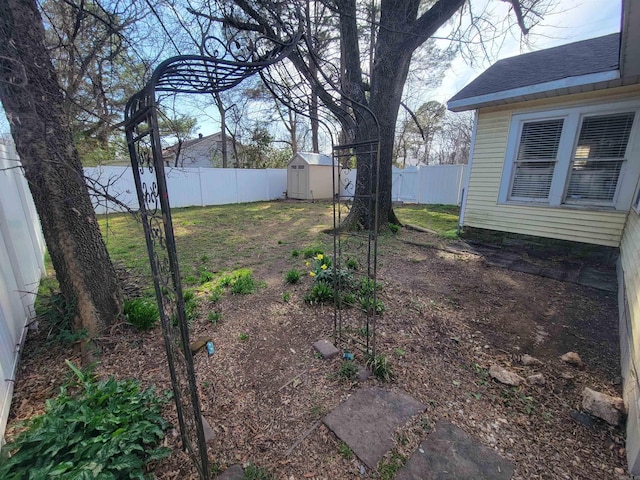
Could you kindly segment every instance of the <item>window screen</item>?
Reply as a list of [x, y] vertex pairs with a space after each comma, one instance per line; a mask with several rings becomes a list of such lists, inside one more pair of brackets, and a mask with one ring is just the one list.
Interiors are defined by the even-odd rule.
[[618, 182], [625, 159], [625, 154], [635, 114], [631, 113], [587, 117], [583, 119], [571, 166], [570, 177], [565, 198], [566, 202], [596, 202], [609, 203], [614, 200]]
[[514, 172], [510, 195], [511, 198], [548, 199], [557, 158], [558, 151], [563, 125], [563, 119], [553, 119], [555, 120], [528, 122], [523, 124], [517, 155], [514, 167]]

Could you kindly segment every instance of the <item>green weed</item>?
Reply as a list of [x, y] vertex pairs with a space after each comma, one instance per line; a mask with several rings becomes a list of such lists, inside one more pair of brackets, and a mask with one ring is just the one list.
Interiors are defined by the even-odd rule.
[[356, 364], [348, 360], [344, 360], [341, 364], [337, 375], [340, 379], [353, 382], [353, 381], [357, 380], [358, 376], [358, 368]]
[[152, 329], [155, 326], [159, 319], [159, 314], [157, 304], [154, 302], [142, 299], [133, 299], [124, 301], [124, 314], [128, 322], [138, 329], [144, 331]]
[[374, 357], [370, 356], [367, 360], [367, 365], [375, 377], [384, 382], [389, 382], [393, 380], [395, 376], [392, 370], [388, 358], [382, 354], [378, 354]]
[[26, 428], [1, 450], [0, 478], [103, 478], [107, 479], [132, 478], [145, 478], [148, 463], [167, 457], [171, 449], [159, 446], [168, 424], [160, 415], [166, 398], [157, 396], [153, 389], [141, 390], [138, 382], [130, 380], [117, 381], [112, 378], [98, 382], [89, 372], [83, 373], [67, 360], [67, 365], [74, 371], [76, 379], [65, 384], [56, 398], [47, 401], [44, 414], [33, 418], [25, 423]]
[[353, 457], [353, 453], [349, 446], [346, 443], [342, 442], [338, 445], [338, 451], [341, 457], [345, 459], [346, 460], [351, 460]]
[[283, 302], [287, 303], [290, 301], [291, 297], [291, 293], [289, 292], [285, 292], [282, 294], [282, 298]]
[[299, 271], [295, 269], [290, 269], [292, 270], [287, 271], [285, 275], [285, 282], [289, 284], [296, 284], [300, 279], [300, 273]]
[[273, 480], [273, 475], [267, 471], [265, 467], [258, 467], [252, 464], [248, 464], [244, 469], [244, 480]]
[[219, 312], [213, 311], [214, 312], [209, 312], [208, 316], [208, 320], [213, 324], [215, 325], [216, 324], [221, 320], [222, 316], [223, 315]]

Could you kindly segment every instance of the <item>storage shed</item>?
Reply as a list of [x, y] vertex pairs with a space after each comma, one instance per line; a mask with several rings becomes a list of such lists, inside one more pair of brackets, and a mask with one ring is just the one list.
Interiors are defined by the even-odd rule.
[[338, 166], [329, 155], [306, 152], [297, 152], [291, 159], [288, 164], [287, 171], [287, 193], [289, 198], [309, 200], [328, 199], [332, 198], [333, 194], [332, 182], [334, 178], [337, 186], [338, 176]]

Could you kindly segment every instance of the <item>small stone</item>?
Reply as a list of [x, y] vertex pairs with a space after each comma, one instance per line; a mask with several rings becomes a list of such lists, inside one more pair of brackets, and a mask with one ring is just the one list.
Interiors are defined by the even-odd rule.
[[573, 410], [575, 411], [571, 411], [570, 415], [573, 420], [582, 425], [591, 429], [591, 430], [595, 430], [595, 420], [589, 415], [583, 412], [577, 411]]
[[575, 377], [575, 375], [569, 372], [565, 372], [567, 371], [561, 373], [561, 377], [566, 380], [573, 380]]
[[369, 368], [359, 365], [358, 366], [358, 371], [357, 373], [358, 377], [358, 381], [364, 381], [368, 379], [370, 377], [372, 372]]
[[202, 421], [204, 435], [205, 439], [205, 443], [209, 443], [211, 441], [215, 439], [215, 432], [204, 417], [201, 417]]
[[538, 374], [534, 374], [529, 376], [526, 378], [526, 382], [530, 385], [543, 385], [547, 382], [543, 374], [539, 373]]
[[583, 391], [582, 408], [587, 412], [596, 417], [604, 420], [611, 425], [619, 425], [625, 412], [624, 401], [618, 397], [613, 397], [609, 395], [594, 391], [587, 387]]
[[583, 361], [581, 359], [578, 353], [574, 352], [568, 352], [566, 353], [560, 357], [562, 361], [579, 367], [583, 367], [584, 365]]
[[194, 355], [199, 351], [202, 350], [205, 346], [211, 339], [210, 337], [202, 337], [195, 341], [190, 344], [190, 350], [193, 356]]
[[221, 474], [216, 477], [215, 476], [216, 480], [242, 480], [246, 478], [243, 470], [242, 465], [236, 464], [226, 470]]
[[620, 475], [624, 475], [625, 473], [624, 469], [619, 467], [616, 467], [614, 470], [615, 474]]
[[339, 350], [330, 342], [324, 339], [318, 341], [313, 344], [313, 348], [320, 353], [323, 359], [327, 360], [335, 357], [339, 354]]
[[521, 363], [526, 366], [532, 366], [541, 365], [542, 363], [540, 360], [530, 355], [526, 354], [525, 354], [520, 357], [520, 359]]
[[512, 386], [518, 386], [524, 382], [524, 378], [497, 365], [492, 365], [489, 370], [489, 375], [501, 383]]

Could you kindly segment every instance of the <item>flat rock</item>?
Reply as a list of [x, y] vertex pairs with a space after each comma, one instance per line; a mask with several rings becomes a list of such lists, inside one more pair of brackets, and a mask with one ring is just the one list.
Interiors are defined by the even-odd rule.
[[215, 433], [211, 426], [209, 424], [207, 420], [202, 415], [201, 420], [202, 418], [203, 432], [204, 432], [205, 442], [208, 443], [214, 439], [215, 437]]
[[527, 354], [523, 354], [520, 358], [520, 361], [523, 365], [528, 366], [532, 366], [541, 365], [542, 363], [540, 360], [532, 356]]
[[512, 386], [518, 386], [523, 383], [525, 379], [519, 375], [513, 372], [511, 372], [497, 365], [492, 365], [489, 370], [489, 375], [493, 378], [501, 383]]
[[532, 385], [543, 385], [547, 382], [543, 374], [539, 373], [537, 374], [533, 374], [526, 377], [526, 380], [527, 384]]
[[626, 409], [622, 398], [612, 396], [595, 391], [587, 387], [582, 391], [582, 407], [585, 411], [594, 416], [601, 419], [614, 426], [620, 424]]
[[244, 480], [245, 478], [244, 472], [242, 466], [237, 464], [230, 467], [222, 473], [220, 475], [216, 476], [216, 480]]
[[434, 430], [421, 444], [395, 478], [395, 480], [508, 480], [512, 477], [514, 469], [512, 464], [450, 422], [441, 420], [435, 426]]
[[371, 469], [375, 469], [380, 460], [394, 445], [394, 436], [397, 429], [404, 424], [413, 416], [423, 412], [427, 407], [402, 391], [389, 391], [376, 387], [359, 390], [322, 419], [326, 426], [330, 429]]
[[583, 360], [582, 362], [581, 358], [578, 353], [574, 352], [568, 352], [566, 353], [560, 357], [562, 361], [579, 367], [583, 367], [584, 365]]
[[313, 348], [322, 355], [323, 359], [330, 359], [335, 357], [339, 354], [339, 350], [330, 342], [327, 340], [323, 339], [319, 340], [313, 344]]

